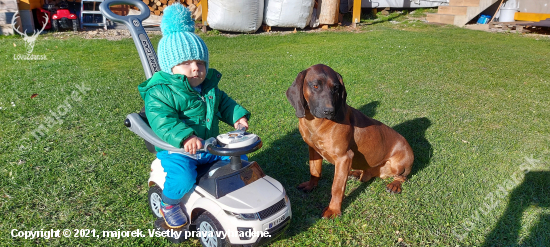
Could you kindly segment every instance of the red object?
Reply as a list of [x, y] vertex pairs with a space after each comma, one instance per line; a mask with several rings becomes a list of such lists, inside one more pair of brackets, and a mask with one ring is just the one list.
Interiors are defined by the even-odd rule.
[[39, 29], [42, 27], [46, 17], [47, 15], [48, 21], [44, 29], [47, 30], [51, 29], [51, 23], [52, 15], [50, 11], [40, 8], [36, 8], [38, 9], [33, 9], [34, 19], [35, 23], [35, 27]]
[[71, 12], [67, 9], [58, 9], [56, 15], [55, 13], [52, 17], [53, 20], [59, 20], [63, 18], [66, 18], [72, 20], [77, 19], [77, 17], [75, 14], [69, 13]]

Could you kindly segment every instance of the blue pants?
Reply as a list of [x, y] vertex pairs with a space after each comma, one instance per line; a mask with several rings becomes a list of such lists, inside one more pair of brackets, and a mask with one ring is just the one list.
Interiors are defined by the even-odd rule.
[[[196, 182], [197, 172], [196, 170], [197, 166], [210, 164], [222, 160], [230, 160], [230, 156], [219, 156], [208, 153], [197, 153], [197, 159], [178, 153], [172, 153], [167, 151], [157, 152], [157, 158], [161, 161], [161, 165], [166, 173], [167, 173], [162, 196], [162, 201], [167, 204], [178, 204], [182, 197], [191, 190]], [[245, 154], [241, 156], [241, 160], [248, 160]]]

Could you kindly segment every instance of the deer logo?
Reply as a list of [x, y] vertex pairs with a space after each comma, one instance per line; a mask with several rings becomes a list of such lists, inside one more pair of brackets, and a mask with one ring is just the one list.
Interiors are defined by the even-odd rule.
[[14, 26], [16, 25], [16, 19], [19, 18], [19, 11], [18, 11], [13, 15], [12, 19], [12, 23], [11, 23], [14, 30], [22, 36], [24, 41], [26, 42], [25, 46], [28, 54], [32, 53], [36, 40], [38, 36], [45, 28], [48, 22], [49, 18], [50, 17], [46, 14], [42, 29], [39, 30], [37, 34], [36, 30], [34, 30], [32, 36], [28, 36], [25, 28], [24, 32], [20, 32], [18, 27]]

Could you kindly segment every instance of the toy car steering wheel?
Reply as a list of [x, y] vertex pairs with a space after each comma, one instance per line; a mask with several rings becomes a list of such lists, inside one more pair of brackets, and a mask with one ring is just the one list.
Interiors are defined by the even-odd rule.
[[216, 138], [213, 137], [206, 140], [203, 149], [200, 151], [206, 151], [212, 154], [220, 156], [238, 156], [250, 153], [255, 151], [261, 148], [263, 144], [261, 140], [257, 135], [245, 132], [244, 129], [240, 129], [220, 135]]

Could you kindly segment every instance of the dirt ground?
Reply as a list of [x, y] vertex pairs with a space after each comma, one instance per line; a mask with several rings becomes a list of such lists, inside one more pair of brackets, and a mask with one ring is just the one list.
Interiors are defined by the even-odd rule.
[[[105, 39], [114, 41], [132, 37], [127, 29], [127, 28], [120, 24], [111, 29], [105, 30], [102, 28], [87, 27], [86, 30], [75, 32], [69, 31], [52, 33], [55, 38], [64, 38], [74, 36], [79, 36], [86, 39]], [[520, 32], [515, 29], [519, 26], [512, 24], [507, 25], [471, 24], [466, 25], [464, 28], [475, 30], [491, 32], [504, 32], [513, 33]], [[270, 32], [264, 31], [262, 26], [255, 34], [262, 35], [294, 33], [298, 31], [315, 32], [327, 31], [326, 29], [320, 28], [311, 28], [307, 27], [306, 29], [281, 28], [273, 27]], [[537, 29], [537, 30], [525, 28], [522, 33], [527, 36], [532, 36], [550, 38], [550, 31], [545, 29]], [[360, 28], [352, 27], [351, 23], [344, 23], [331, 27], [327, 30], [336, 31], [361, 32]], [[159, 27], [153, 27], [145, 29], [149, 36], [162, 35]], [[236, 33], [220, 32], [214, 31], [214, 33], [221, 35], [230, 36], [241, 35], [241, 33]], [[408, 17], [407, 20], [414, 20], [426, 22], [425, 18], [418, 18]], [[435, 23], [434, 23], [434, 25], [444, 25]], [[201, 29], [200, 23], [197, 27]], [[396, 21], [392, 21], [390, 22], [399, 23]]]

